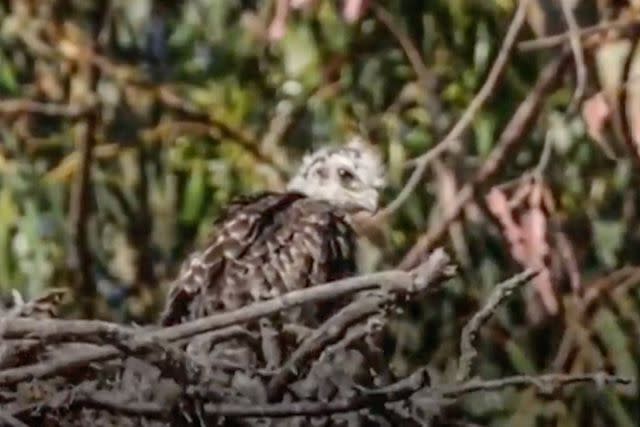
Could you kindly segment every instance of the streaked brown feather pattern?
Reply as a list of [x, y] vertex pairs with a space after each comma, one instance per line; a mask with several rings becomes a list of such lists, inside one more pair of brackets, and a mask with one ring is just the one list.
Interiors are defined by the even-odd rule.
[[[225, 213], [216, 223], [214, 232], [204, 249], [191, 255], [185, 262], [170, 291], [166, 308], [161, 318], [161, 324], [170, 325], [208, 315], [218, 311], [235, 309], [255, 301], [270, 298], [295, 289], [311, 286], [351, 275], [355, 269], [355, 235], [340, 210], [324, 201], [309, 198], [297, 193], [264, 193], [256, 196], [246, 197], [231, 204]], [[320, 320], [317, 312], [308, 307], [296, 311], [298, 316], [304, 313], [307, 320], [316, 322]]]

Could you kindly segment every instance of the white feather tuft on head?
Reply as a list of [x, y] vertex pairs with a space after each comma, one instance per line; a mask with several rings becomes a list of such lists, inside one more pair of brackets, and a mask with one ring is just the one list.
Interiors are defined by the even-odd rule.
[[291, 189], [295, 189], [299, 187], [306, 176], [307, 172], [313, 164], [319, 161], [325, 161], [333, 156], [341, 156], [349, 158], [355, 165], [360, 170], [366, 171], [366, 177], [369, 184], [376, 189], [380, 189], [384, 187], [386, 183], [386, 168], [380, 153], [375, 147], [367, 142], [359, 134], [351, 137], [345, 145], [336, 147], [332, 146], [323, 147], [315, 151], [304, 156], [302, 162], [296, 174], [291, 180], [287, 188]]
[[369, 174], [371, 178], [371, 185], [379, 190], [384, 187], [386, 183], [386, 168], [382, 158], [382, 156], [378, 149], [365, 141], [365, 139], [358, 135], [352, 137], [346, 145], [347, 152], [356, 153], [351, 155], [355, 157], [355, 161], [359, 168], [369, 171]]
[[380, 189], [386, 184], [386, 170], [381, 156], [377, 149], [358, 136], [354, 136], [343, 146], [333, 146], [325, 147], [305, 156], [297, 173], [290, 181], [287, 186], [288, 190], [302, 193], [312, 198], [325, 200], [338, 206], [371, 210], [377, 209]]

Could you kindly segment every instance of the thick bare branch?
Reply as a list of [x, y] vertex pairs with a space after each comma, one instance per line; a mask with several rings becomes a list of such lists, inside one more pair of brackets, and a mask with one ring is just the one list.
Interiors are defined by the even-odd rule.
[[339, 340], [350, 326], [359, 321], [367, 318], [380, 311], [387, 300], [383, 295], [373, 294], [364, 296], [353, 302], [328, 320], [301, 344], [271, 380], [268, 387], [269, 401], [277, 401], [280, 397], [286, 386], [296, 375], [304, 364], [311, 359], [318, 356], [325, 347]]
[[[495, 380], [475, 380], [450, 386], [416, 388], [417, 382], [405, 380], [399, 387], [384, 387], [388, 390], [369, 390], [350, 399], [333, 400], [328, 402], [316, 401], [302, 401], [265, 404], [207, 403], [204, 408], [208, 416], [224, 416], [234, 418], [254, 418], [258, 417], [281, 418], [299, 416], [322, 416], [355, 411], [365, 408], [408, 399], [413, 395], [427, 395], [454, 399], [480, 391], [501, 390], [510, 387], [535, 387], [539, 392], [550, 393], [560, 388], [579, 383], [588, 383], [613, 385], [617, 384], [626, 385], [632, 383], [629, 379], [598, 372], [599, 373], [573, 375], [567, 374], [553, 374], [538, 376], [516, 376]], [[71, 398], [72, 405], [99, 408], [125, 414], [160, 418], [167, 417], [171, 408], [151, 402], [127, 402], [108, 392], [96, 392], [92, 393], [81, 393]]]
[[[122, 341], [130, 340], [126, 345], [144, 348], [145, 345], [154, 342], [172, 342], [226, 327], [247, 322], [304, 304], [325, 301], [362, 291], [378, 289], [396, 295], [404, 295], [423, 291], [433, 281], [438, 280], [441, 276], [450, 274], [449, 257], [444, 250], [438, 249], [424, 263], [411, 272], [392, 270], [336, 281], [306, 289], [291, 292], [276, 298], [252, 304], [237, 310], [214, 315], [167, 328], [133, 334], [130, 330], [93, 321], [71, 321], [52, 319], [44, 324], [23, 319], [6, 319], [0, 330], [1, 337], [21, 337], [31, 334], [47, 336], [52, 339], [68, 333], [76, 336], [90, 334], [92, 329], [98, 333], [115, 333]], [[26, 366], [0, 371], [0, 384], [11, 384], [28, 379], [48, 377], [70, 367], [85, 366], [93, 362], [106, 360], [118, 356], [119, 350], [111, 345], [87, 351], [83, 353]]]

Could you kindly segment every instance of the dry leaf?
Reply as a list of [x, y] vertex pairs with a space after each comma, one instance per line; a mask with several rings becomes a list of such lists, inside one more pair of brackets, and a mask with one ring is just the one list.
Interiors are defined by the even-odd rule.
[[626, 118], [634, 147], [636, 156], [640, 157], [640, 43], [634, 50], [629, 69], [626, 86], [626, 104], [625, 108], [626, 114]]
[[[555, 315], [558, 311], [558, 302], [554, 290], [550, 269], [547, 263], [551, 250], [547, 240], [548, 228], [548, 221], [547, 214], [543, 207], [548, 196], [542, 183], [538, 181], [533, 183], [527, 181], [515, 190], [511, 200], [498, 188], [491, 189], [487, 197], [487, 204], [490, 211], [498, 220], [502, 227], [503, 234], [509, 245], [512, 257], [524, 267], [540, 270], [540, 274], [533, 279], [534, 286], [548, 314]], [[515, 205], [522, 205], [525, 210], [518, 218], [514, 211]], [[513, 199], [517, 197], [521, 201], [513, 204]]]

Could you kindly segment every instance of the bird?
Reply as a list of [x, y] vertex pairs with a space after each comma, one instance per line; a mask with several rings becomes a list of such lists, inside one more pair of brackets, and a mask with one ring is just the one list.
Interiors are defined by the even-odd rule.
[[[385, 168], [380, 151], [360, 137], [354, 137], [342, 145], [325, 146], [303, 157], [300, 167], [289, 181], [284, 192], [267, 191], [238, 198], [231, 202], [214, 223], [212, 233], [204, 246], [187, 257], [170, 287], [164, 309], [159, 318], [161, 326], [170, 326], [225, 311], [237, 309], [258, 301], [273, 298], [288, 292], [351, 276], [356, 273], [357, 236], [353, 223], [354, 215], [365, 213], [372, 214], [378, 211], [381, 191], [385, 184]], [[318, 323], [320, 314], [311, 307], [303, 307], [297, 311], [297, 320]]]

